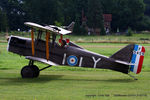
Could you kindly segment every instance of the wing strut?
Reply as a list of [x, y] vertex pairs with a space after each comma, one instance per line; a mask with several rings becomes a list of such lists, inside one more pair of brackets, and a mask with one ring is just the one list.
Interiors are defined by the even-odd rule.
[[50, 36], [50, 32], [46, 31], [46, 59], [49, 60], [49, 44]]
[[31, 32], [31, 37], [32, 43], [31, 41], [32, 49], [32, 55], [33, 57], [35, 53], [34, 44], [34, 32], [32, 27]]
[[60, 38], [61, 42], [61, 46], [63, 46], [63, 40], [62, 42], [63, 38], [63, 35], [61, 33]]

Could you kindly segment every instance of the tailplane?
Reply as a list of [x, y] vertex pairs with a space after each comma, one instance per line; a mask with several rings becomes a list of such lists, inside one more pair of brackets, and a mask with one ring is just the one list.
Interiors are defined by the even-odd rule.
[[[144, 58], [145, 48], [143, 46], [131, 44], [132, 45], [129, 45], [120, 50], [111, 56], [110, 58], [112, 58], [118, 61], [119, 62], [120, 60], [122, 64], [130, 65], [129, 66], [130, 69], [129, 70], [136, 74], [139, 74], [141, 71], [143, 63]], [[123, 63], [124, 62], [126, 63]]]

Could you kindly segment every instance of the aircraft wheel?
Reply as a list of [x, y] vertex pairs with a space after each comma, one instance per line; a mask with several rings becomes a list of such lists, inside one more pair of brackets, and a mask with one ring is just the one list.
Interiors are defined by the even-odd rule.
[[33, 67], [27, 66], [23, 67], [21, 70], [21, 74], [22, 78], [33, 78], [34, 76], [34, 72], [32, 68]]
[[33, 71], [33, 75], [34, 77], [38, 77], [40, 72], [38, 67], [36, 65], [32, 65], [31, 67]]

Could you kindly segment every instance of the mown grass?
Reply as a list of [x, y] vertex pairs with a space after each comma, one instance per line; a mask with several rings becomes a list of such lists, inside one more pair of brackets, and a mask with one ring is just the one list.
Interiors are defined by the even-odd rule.
[[[133, 79], [128, 77], [127, 75], [116, 72], [108, 71], [110, 72], [98, 71], [49, 71], [47, 70], [40, 73], [42, 74], [38, 77], [40, 78], [32, 79], [22, 79], [19, 74], [19, 70], [0, 70], [0, 99], [3, 100], [10, 100], [8, 99], [15, 100], [61, 100], [93, 100], [97, 100], [101, 99], [106, 100], [128, 100], [149, 100], [150, 98], [150, 91], [149, 82], [150, 84], [149, 77], [150, 77], [149, 72], [143, 72], [139, 75], [137, 76], [139, 80], [137, 81], [133, 80]], [[116, 95], [121, 95], [119, 96]]]
[[[143, 67], [144, 67], [142, 71], [139, 75], [131, 74], [140, 79], [136, 81], [131, 78], [125, 74], [108, 70], [98, 69], [77, 68], [67, 67], [52, 67], [41, 72], [39, 78], [31, 79], [22, 79], [20, 75], [20, 69], [28, 63], [28, 60], [24, 59], [24, 57], [21, 57], [15, 54], [9, 53], [6, 51], [7, 43], [0, 43], [0, 100], [56, 100], [110, 100], [150, 100], [150, 86], [149, 88], [150, 80], [150, 62], [149, 64], [150, 58], [150, 44], [140, 44], [145, 46], [146, 50], [144, 62]], [[111, 55], [127, 44], [111, 43], [77, 43], [81, 46], [91, 51], [99, 53], [107, 56]], [[35, 63], [41, 68], [47, 65], [44, 64]]]

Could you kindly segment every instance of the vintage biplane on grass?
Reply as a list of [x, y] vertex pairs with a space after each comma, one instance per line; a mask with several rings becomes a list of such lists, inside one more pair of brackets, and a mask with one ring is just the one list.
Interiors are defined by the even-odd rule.
[[[25, 56], [26, 59], [29, 59], [29, 64], [21, 69], [21, 76], [24, 78], [32, 78], [37, 77], [39, 76], [39, 72], [43, 70], [52, 66], [57, 66], [61, 65], [68, 66], [76, 66], [90, 68], [97, 68], [108, 69], [120, 72], [127, 74], [132, 71], [136, 74], [140, 73], [141, 71], [144, 57], [145, 49], [143, 46], [132, 44], [128, 45], [114, 54], [112, 56], [108, 57], [95, 53], [88, 51], [72, 42], [68, 39], [63, 39], [63, 35], [65, 35], [71, 33], [71, 31], [66, 30], [56, 26], [51, 25], [47, 26], [43, 26], [35, 23], [29, 22], [25, 22], [25, 25], [29, 26], [31, 29], [31, 39], [17, 36], [10, 36], [8, 44], [8, 51], [11, 52], [15, 53], [22, 56]], [[48, 64], [48, 66], [42, 69], [40, 69], [35, 65], [34, 64], [35, 60], [43, 63]], [[34, 33], [36, 29], [38, 33], [37, 38], [33, 38], [35, 37]], [[61, 36], [57, 44], [56, 37], [57, 36]], [[44, 35], [46, 39], [42, 39], [42, 35]]]

